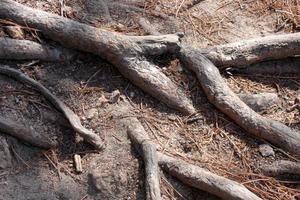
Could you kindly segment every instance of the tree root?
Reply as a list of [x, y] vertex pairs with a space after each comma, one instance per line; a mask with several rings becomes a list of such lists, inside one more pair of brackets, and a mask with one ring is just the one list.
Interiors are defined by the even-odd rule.
[[9, 59], [18, 60], [36, 60], [56, 62], [62, 62], [71, 60], [76, 56], [75, 52], [67, 49], [56, 47], [51, 47], [47, 45], [42, 45], [35, 42], [30, 41], [26, 40], [19, 40], [7, 38], [0, 38], [0, 59], [4, 59], [11, 60]]
[[252, 109], [257, 112], [260, 112], [265, 110], [269, 108], [279, 102], [279, 98], [277, 94], [275, 93], [261, 93], [257, 94], [237, 94], [240, 99]]
[[49, 139], [49, 138], [44, 137], [32, 131], [31, 129], [14, 122], [12, 120], [6, 119], [1, 116], [0, 117], [0, 131], [7, 134], [12, 136], [20, 140], [30, 144], [34, 146], [46, 149], [54, 148], [57, 144]]
[[273, 176], [273, 177], [290, 174], [291, 175], [300, 175], [300, 163], [284, 160], [274, 161], [271, 165], [267, 165], [265, 166], [261, 169], [264, 174], [268, 176]]
[[160, 186], [159, 179], [160, 181], [159, 172], [157, 154], [155, 145], [153, 145], [151, 141], [148, 137], [143, 127], [137, 119], [133, 117], [128, 117], [130, 118], [125, 118], [121, 120], [122, 125], [126, 127], [127, 132], [130, 139], [143, 158], [145, 166], [145, 178], [146, 176], [145, 184], [147, 200], [160, 200], [161, 198]]
[[[156, 155], [151, 159], [153, 172], [158, 173], [156, 168], [158, 158], [158, 163], [163, 169], [167, 171], [173, 176], [177, 178], [187, 185], [197, 188], [218, 196], [223, 199], [238, 199], [242, 200], [246, 199], [253, 200], [259, 200], [260, 198], [250, 191], [245, 187], [243, 185], [236, 182], [217, 175], [197, 166], [189, 164], [183, 161], [171, 157], [158, 152], [154, 154], [155, 145], [150, 139], [142, 125], [137, 118], [133, 117], [125, 117], [121, 119], [121, 123], [126, 129], [130, 139], [135, 146], [138, 146], [140, 154], [141, 152], [141, 147], [145, 144], [154, 151], [150, 154], [149, 152], [148, 156]], [[145, 161], [146, 158], [144, 154], [142, 154]], [[158, 183], [157, 179], [154, 183]], [[154, 176], [158, 178], [158, 175]], [[160, 187], [157, 184], [156, 187]], [[152, 183], [148, 180], [147, 182]]]
[[300, 33], [293, 33], [291, 34], [275, 35], [252, 39], [239, 42], [216, 46], [209, 49], [199, 49], [200, 52], [210, 60], [217, 66], [222, 67], [226, 67], [230, 66], [241, 67], [264, 61], [271, 60], [284, 59], [282, 58], [292, 57], [296, 55], [300, 55]]
[[184, 35], [180, 34], [173, 34], [157, 36], [130, 36], [122, 35], [117, 33], [95, 28], [78, 22], [42, 11], [30, 8], [11, 0], [2, 0], [0, 3], [0, 18], [9, 19], [23, 25], [25, 24], [30, 27], [40, 30], [47, 36], [53, 40], [58, 42], [65, 46], [92, 53], [101, 57], [112, 63], [121, 73], [133, 83], [145, 91], [171, 107], [176, 109], [186, 114], [191, 114], [195, 112], [193, 105], [183, 92], [165, 75], [162, 73], [158, 67], [147, 60], [146, 57], [150, 55], [160, 55], [169, 52], [173, 53], [179, 50], [180, 38]]
[[158, 160], [159, 164], [164, 170], [168, 171], [171, 175], [175, 177], [184, 183], [190, 186], [201, 190], [206, 191], [219, 197], [223, 199], [250, 200], [257, 200], [261, 199], [241, 184], [226, 178], [217, 175], [212, 173], [207, 170], [197, 166], [188, 163], [179, 159], [176, 159], [158, 152]]
[[44, 96], [47, 100], [53, 104], [56, 109], [62, 112], [71, 125], [73, 129], [81, 135], [85, 140], [96, 148], [100, 150], [104, 148], [104, 143], [100, 137], [98, 135], [82, 126], [79, 117], [71, 110], [61, 101], [55, 96], [46, 88], [41, 84], [34, 80], [30, 78], [21, 72], [19, 71], [6, 66], [0, 66], [0, 74], [2, 74], [10, 77], [30, 86], [36, 90]]
[[181, 53], [181, 60], [185, 65], [187, 67], [196, 73], [202, 87], [208, 98], [208, 100], [220, 110], [248, 132], [257, 137], [268, 141], [290, 152], [300, 156], [300, 133], [293, 130], [282, 123], [263, 117], [251, 109], [234, 94], [224, 81], [215, 65], [199, 52], [191, 47], [183, 47]]
[[267, 61], [251, 65], [247, 67], [239, 68], [230, 68], [227, 70], [233, 74], [246, 74], [251, 76], [253, 75], [254, 76], [258, 74], [260, 75], [264, 75], [268, 74], [273, 75], [282, 75], [291, 74], [300, 75], [300, 67], [299, 69], [300, 63], [300, 58], [298, 57], [293, 57], [295, 58], [290, 58], [279, 60], [277, 60]]

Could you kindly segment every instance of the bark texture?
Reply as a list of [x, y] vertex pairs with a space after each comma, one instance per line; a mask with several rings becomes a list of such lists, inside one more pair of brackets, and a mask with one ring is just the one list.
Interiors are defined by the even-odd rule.
[[250, 191], [244, 186], [241, 184], [236, 182], [217, 175], [197, 166], [189, 164], [184, 161], [170, 157], [161, 153], [158, 153], [158, 160], [159, 164], [163, 169], [168, 171], [171, 175], [175, 177], [184, 183], [188, 185], [201, 190], [206, 191], [219, 197], [226, 200], [230, 199], [231, 200], [262, 200], [260, 198]]
[[267, 140], [273, 144], [299, 156], [300, 156], [300, 133], [279, 122], [263, 117], [254, 111], [242, 101], [238, 97], [227, 85], [221, 76], [219, 71], [213, 63], [196, 50], [191, 47], [184, 47], [181, 52], [181, 59], [186, 66], [196, 73], [199, 81], [210, 102], [249, 133], [259, 138]]
[[57, 144], [49, 139], [49, 138], [44, 137], [36, 133], [32, 130], [31, 129], [20, 124], [12, 121], [12, 120], [4, 118], [5, 117], [0, 116], [0, 131], [7, 134], [12, 136], [22, 141], [30, 144], [34, 146], [46, 149], [54, 148]]
[[52, 103], [55, 108], [61, 112], [62, 112], [69, 122], [73, 129], [81, 135], [85, 140], [96, 148], [100, 150], [104, 148], [104, 143], [100, 137], [98, 135], [82, 126], [79, 117], [69, 108], [46, 88], [41, 84], [27, 76], [21, 72], [19, 71], [6, 66], [0, 66], [0, 74], [2, 74], [10, 77], [30, 86], [36, 90], [44, 96], [48, 101]]
[[191, 114], [195, 112], [193, 105], [183, 92], [165, 75], [162, 73], [158, 67], [147, 60], [145, 56], [152, 55], [158, 55], [170, 52], [177, 52], [180, 48], [180, 38], [184, 35], [180, 34], [173, 34], [157, 36], [128, 36], [96, 28], [65, 18], [42, 11], [30, 8], [11, 0], [2, 0], [0, 3], [0, 18], [13, 20], [19, 24], [25, 25], [39, 30], [51, 39], [60, 43], [64, 46], [92, 53], [101, 57], [112, 63], [123, 75], [136, 85], [145, 91], [171, 107], [176, 109], [186, 114]]
[[70, 50], [58, 47], [53, 47], [46, 45], [38, 44], [38, 43], [26, 40], [19, 40], [7, 38], [0, 38], [0, 59], [4, 59], [11, 60], [9, 59], [18, 60], [36, 60], [58, 62], [67, 61], [72, 59], [76, 56], [75, 52]]
[[273, 35], [264, 37], [241, 41], [239, 42], [216, 46], [209, 49], [204, 49], [198, 50], [205, 56], [209, 59], [217, 66], [223, 67], [234, 66], [244, 66], [268, 60], [275, 60], [290, 57], [292, 57], [296, 55], [300, 55], [300, 33], [290, 33], [292, 34]]

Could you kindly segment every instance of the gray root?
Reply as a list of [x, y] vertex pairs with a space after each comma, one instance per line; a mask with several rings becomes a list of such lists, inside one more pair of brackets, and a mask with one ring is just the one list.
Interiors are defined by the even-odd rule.
[[240, 99], [252, 109], [257, 112], [260, 112], [268, 109], [279, 102], [279, 98], [277, 94], [275, 93], [260, 93], [258, 94], [237, 94]]
[[169, 156], [165, 155], [161, 153], [158, 153], [158, 161], [160, 166], [169, 173], [184, 183], [190, 186], [201, 190], [206, 191], [219, 197], [226, 200], [230, 199], [233, 200], [262, 200], [260, 198], [250, 191], [244, 186], [241, 184], [226, 178], [217, 175], [212, 173], [207, 170], [197, 166], [188, 163], [182, 160], [173, 158]]
[[19, 40], [7, 38], [0, 38], [0, 59], [13, 60], [36, 60], [47, 61], [58, 62], [67, 61], [72, 59], [76, 56], [75, 52], [67, 49], [57, 47], [53, 47], [46, 45], [38, 44], [38, 43], [26, 40]]
[[[173, 176], [177, 178], [186, 184], [193, 187], [210, 193], [218, 196], [224, 199], [235, 199], [240, 200], [244, 199], [255, 200], [261, 199], [255, 195], [242, 185], [236, 182], [217, 175], [197, 166], [189, 164], [185, 162], [178, 159], [172, 158], [168, 156], [161, 153], [157, 152], [155, 157], [162, 168], [167, 171]], [[128, 133], [131, 140], [136, 147], [141, 153], [141, 145], [146, 144], [154, 151], [155, 145], [150, 139], [139, 120], [133, 117], [121, 118], [121, 122], [126, 129]]]
[[0, 18], [12, 20], [19, 24], [28, 26], [39, 30], [51, 39], [60, 43], [64, 46], [92, 53], [97, 55], [110, 62], [127, 78], [133, 83], [154, 97], [172, 107], [186, 114], [193, 114], [195, 110], [191, 102], [186, 96], [166, 75], [162, 73], [158, 67], [147, 60], [145, 56], [152, 55], [160, 55], [168, 52], [175, 53], [180, 49], [180, 38], [184, 35], [180, 34], [173, 34], [157, 36], [128, 36], [96, 28], [59, 16], [42, 11], [30, 8], [11, 0], [1, 0], [0, 5]]
[[11, 121], [13, 120], [2, 118], [4, 117], [0, 116], [0, 131], [16, 138], [31, 145], [45, 149], [47, 149], [54, 148], [57, 144], [49, 139], [49, 138], [44, 137], [39, 134], [35, 133], [34, 131], [27, 127], [23, 126], [18, 123]]
[[121, 122], [126, 129], [129, 137], [132, 142], [138, 151], [142, 156], [144, 161], [145, 167], [145, 174], [146, 178], [145, 185], [146, 190], [147, 200], [160, 200], [161, 198], [160, 186], [159, 179], [160, 181], [158, 162], [157, 156], [156, 147], [151, 141], [147, 134], [142, 125], [137, 118], [132, 117], [128, 117], [121, 120]]
[[239, 98], [227, 85], [221, 76], [219, 71], [213, 63], [205, 57], [199, 51], [192, 48], [191, 46], [187, 48], [182, 48], [181, 55], [181, 60], [185, 66], [192, 70], [196, 75], [209, 101], [230, 118], [252, 135], [265, 140], [290, 152], [300, 156], [300, 133], [279, 122], [263, 117], [254, 111], [242, 101]]
[[292, 34], [274, 35], [246, 40], [239, 42], [216, 46], [209, 49], [199, 49], [201, 53], [213, 62], [216, 66], [223, 67], [234, 66], [241, 67], [264, 61], [281, 59], [298, 55], [300, 55], [300, 33], [290, 33]]
[[41, 84], [27, 76], [21, 72], [15, 69], [5, 66], [0, 66], [0, 74], [2, 74], [17, 80], [32, 87], [32, 88], [36, 90], [44, 96], [48, 101], [52, 103], [55, 108], [64, 114], [64, 115], [71, 125], [74, 130], [82, 136], [85, 140], [96, 148], [100, 150], [104, 148], [104, 143], [100, 137], [98, 135], [82, 126], [79, 117], [69, 108], [46, 88]]
[[299, 162], [295, 162], [284, 160], [274, 161], [271, 165], [267, 165], [265, 166], [261, 169], [264, 174], [268, 176], [272, 176], [274, 177], [284, 175], [288, 175], [286, 174], [293, 175], [300, 175], [300, 164]]
[[251, 65], [247, 67], [239, 68], [232, 68], [228, 69], [228, 71], [234, 74], [246, 74], [252, 76], [259, 74], [264, 76], [268, 74], [273, 75], [280, 75], [291, 74], [300, 75], [300, 58], [298, 57], [294, 57], [292, 58], [288, 58], [280, 60], [267, 61]]

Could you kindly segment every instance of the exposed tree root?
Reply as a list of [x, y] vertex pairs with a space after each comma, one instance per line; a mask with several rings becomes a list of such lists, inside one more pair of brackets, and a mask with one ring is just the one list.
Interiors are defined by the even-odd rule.
[[31, 129], [21, 125], [18, 123], [11, 121], [13, 120], [2, 118], [4, 117], [0, 116], [0, 131], [7, 134], [12, 136], [20, 140], [30, 144], [34, 146], [46, 149], [54, 148], [57, 144], [49, 139], [38, 134], [31, 130]]
[[61, 101], [55, 96], [46, 88], [41, 84], [34, 80], [30, 78], [21, 72], [19, 71], [6, 66], [0, 66], [0, 74], [2, 74], [10, 77], [30, 86], [36, 90], [40, 93], [50, 102], [54, 105], [56, 109], [63, 113], [71, 125], [73, 129], [77, 132], [89, 143], [99, 150], [104, 148], [104, 143], [100, 137], [98, 135], [82, 126], [79, 117], [71, 110]]
[[145, 166], [145, 177], [146, 175], [145, 185], [147, 197], [147, 200], [160, 200], [161, 198], [160, 185], [159, 180], [160, 180], [156, 148], [151, 141], [147, 135], [143, 127], [137, 119], [133, 117], [129, 117], [121, 120], [121, 122], [126, 129], [129, 137], [132, 142], [143, 158]]
[[258, 94], [238, 94], [238, 97], [246, 104], [252, 109], [257, 112], [260, 112], [265, 110], [269, 108], [279, 102], [279, 98], [277, 94], [275, 93], [260, 93]]
[[217, 66], [223, 67], [234, 66], [245, 66], [256, 63], [268, 60], [274, 60], [292, 57], [296, 55], [300, 55], [300, 33], [293, 33], [291, 34], [275, 35], [252, 39], [239, 42], [222, 45], [213, 47], [209, 49], [199, 49], [203, 55], [209, 59]]
[[207, 170], [197, 166], [188, 163], [179, 159], [176, 159], [158, 152], [158, 160], [159, 164], [163, 169], [168, 171], [171, 175], [182, 181], [184, 183], [195, 188], [206, 191], [219, 197], [223, 199], [248, 200], [257, 200], [261, 199], [241, 184], [226, 178], [217, 175], [212, 173]]
[[[151, 164], [155, 166], [154, 170], [152, 165], [153, 171], [157, 172], [156, 166], [157, 164], [157, 156], [159, 165], [165, 170], [169, 172], [172, 176], [176, 177], [184, 183], [195, 188], [206, 191], [219, 197], [223, 199], [237, 199], [242, 200], [246, 199], [253, 200], [259, 200], [260, 198], [250, 191], [245, 187], [243, 185], [236, 182], [217, 175], [197, 166], [189, 164], [183, 161], [171, 157], [158, 152], [152, 153], [148, 155], [156, 155], [151, 160], [156, 162]], [[155, 144], [151, 142], [149, 137], [143, 127], [141, 123], [134, 117], [127, 117], [122, 119], [121, 118], [121, 122], [126, 129], [128, 133], [130, 138], [134, 145], [142, 146], [143, 144], [147, 144], [147, 146], [153, 150], [155, 149]]]
[[234, 74], [244, 74], [255, 75], [259, 74], [264, 75], [268, 74], [273, 75], [280, 75], [291, 74], [300, 75], [300, 58], [298, 57], [293, 57], [295, 58], [290, 58], [278, 60], [268, 61], [263, 62], [251, 65], [247, 67], [239, 68], [230, 68], [228, 71]]
[[61, 62], [64, 61], [68, 61], [74, 58], [75, 56], [75, 52], [67, 49], [57, 47], [53, 47], [46, 45], [42, 45], [35, 42], [30, 41], [26, 40], [19, 40], [7, 38], [0, 38], [0, 59], [4, 59], [11, 60], [9, 59], [18, 60], [30, 60], [53, 61], [57, 61]]
[[96, 54], [112, 63], [122, 74], [136, 85], [153, 96], [165, 103], [169, 106], [178, 110], [186, 114], [190, 114], [196, 112], [190, 101], [186, 96], [167, 76], [162, 73], [158, 67], [147, 60], [145, 56], [152, 55], [160, 55], [169, 52], [177, 52], [179, 48], [181, 34], [175, 34], [156, 36], [128, 36], [95, 28], [81, 23], [39, 10], [33, 9], [18, 3], [11, 0], [2, 0], [0, 3], [0, 18], [9, 19], [23, 25], [25, 24], [30, 27], [40, 30], [47, 36], [53, 40], [59, 42], [65, 46]]
[[264, 117], [255, 112], [239, 99], [237, 95], [232, 92], [223, 79], [214, 64], [206, 58], [198, 51], [190, 47], [187, 48], [183, 47], [181, 53], [181, 60], [185, 65], [187, 67], [196, 73], [202, 87], [207, 96], [209, 101], [239, 125], [253, 135], [259, 138], [264, 139], [290, 152], [300, 156], [300, 133], [295, 131], [281, 123]]
[[270, 176], [275, 176], [273, 177], [290, 174], [291, 175], [300, 175], [300, 163], [296, 162], [289, 161], [285, 160], [274, 161], [271, 165], [267, 165], [262, 168], [262, 171], [265, 175]]

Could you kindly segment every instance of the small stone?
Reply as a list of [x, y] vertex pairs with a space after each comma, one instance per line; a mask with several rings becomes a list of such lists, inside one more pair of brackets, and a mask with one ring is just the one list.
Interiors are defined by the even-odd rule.
[[24, 33], [21, 27], [17, 26], [6, 26], [5, 29], [5, 31], [11, 38], [16, 39], [24, 39], [25, 35], [24, 37]]
[[86, 118], [89, 119], [89, 120], [93, 118], [98, 114], [98, 110], [95, 108], [91, 108], [93, 109], [89, 109], [86, 113]]
[[118, 90], [116, 90], [112, 92], [110, 97], [110, 101], [111, 103], [115, 103], [119, 101], [120, 95], [120, 91]]
[[263, 157], [274, 156], [275, 156], [275, 153], [273, 149], [270, 145], [266, 144], [261, 144], [263, 145], [259, 145], [259, 151]]
[[169, 118], [168, 119], [171, 121], [176, 121], [176, 117], [171, 115], [167, 117]]
[[134, 92], [130, 92], [129, 94], [130, 98], [132, 98], [136, 95], [135, 94]]

